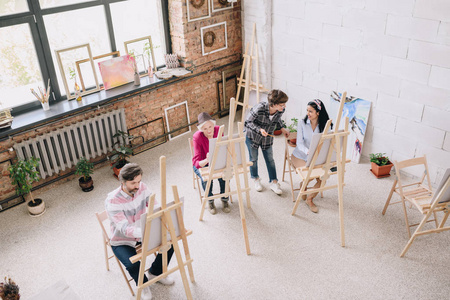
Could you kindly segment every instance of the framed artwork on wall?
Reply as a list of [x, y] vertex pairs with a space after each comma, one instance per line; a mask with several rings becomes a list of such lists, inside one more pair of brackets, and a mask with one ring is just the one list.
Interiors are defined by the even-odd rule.
[[[175, 129], [182, 127], [184, 125], [190, 124], [190, 120], [188, 107], [187, 100], [178, 104], [169, 107], [164, 109], [166, 123], [168, 132]], [[179, 137], [191, 131], [191, 126], [186, 127], [176, 131], [178, 132], [175, 136], [173, 133], [169, 134], [169, 140]], [[172, 128], [171, 130], [170, 123], [173, 122]]]
[[[81, 86], [82, 91], [86, 90], [86, 89], [83, 77], [83, 70], [81, 66], [81, 65], [86, 63], [90, 61], [88, 57], [87, 59], [85, 59], [79, 60], [75, 62], [77, 71], [78, 72]], [[119, 57], [120, 55], [120, 51], [116, 51], [112, 52], [96, 56], [93, 57], [94, 62], [97, 62], [99, 60], [107, 60], [105, 59], [111, 56], [112, 57]], [[100, 89], [104, 89], [103, 85], [104, 84], [100, 83]]]
[[211, 8], [212, 12], [217, 12], [225, 10], [232, 9], [234, 6], [234, 2], [229, 2], [226, 0], [210, 0], [211, 2]]
[[205, 19], [210, 17], [211, 15], [211, 9], [209, 0], [186, 0], [188, 22], [190, 22]]
[[[77, 61], [88, 56], [88, 59], [93, 78], [95, 83], [95, 87], [89, 91], [84, 90], [81, 92], [81, 96], [95, 92], [100, 90], [96, 70], [95, 72], [94, 62], [90, 46], [89, 44], [84, 44], [80, 45], [57, 50], [55, 50], [55, 53], [58, 64], [60, 70], [61, 76], [67, 97], [68, 100], [75, 99], [75, 89], [73, 94], [72, 91], [69, 87], [67, 79], [71, 68], [75, 66], [75, 61]], [[75, 82], [76, 84], [76, 74], [75, 76]]]
[[227, 29], [226, 22], [219, 23], [207, 26], [201, 28], [201, 33], [202, 55], [204, 56], [210, 54], [227, 49]]

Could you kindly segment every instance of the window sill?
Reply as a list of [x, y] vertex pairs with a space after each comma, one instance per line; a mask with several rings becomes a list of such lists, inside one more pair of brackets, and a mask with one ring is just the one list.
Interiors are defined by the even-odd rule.
[[134, 86], [134, 82], [105, 91], [106, 90], [83, 96], [82, 101], [70, 100], [66, 100], [50, 103], [50, 110], [45, 111], [40, 107], [37, 109], [15, 116], [11, 128], [0, 129], [0, 141], [4, 140], [11, 136], [55, 120], [61, 119], [72, 114], [101, 106], [107, 103], [110, 104], [111, 100], [122, 98], [136, 93], [146, 91], [175, 82], [189, 78], [196, 75], [188, 75], [181, 77], [173, 77], [167, 80], [159, 79], [154, 75], [151, 79], [147, 76], [141, 77], [141, 82], [140, 86]]

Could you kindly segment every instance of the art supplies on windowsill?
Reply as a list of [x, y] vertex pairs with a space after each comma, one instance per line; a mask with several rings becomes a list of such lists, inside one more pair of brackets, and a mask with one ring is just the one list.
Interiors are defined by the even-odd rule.
[[50, 85], [50, 79], [48, 79], [48, 82], [47, 89], [44, 89], [44, 93], [39, 85], [39, 88], [38, 86], [39, 94], [33, 89], [32, 88], [30, 89], [32, 94], [40, 101], [43, 107], [43, 110], [46, 111], [50, 109], [49, 106]]

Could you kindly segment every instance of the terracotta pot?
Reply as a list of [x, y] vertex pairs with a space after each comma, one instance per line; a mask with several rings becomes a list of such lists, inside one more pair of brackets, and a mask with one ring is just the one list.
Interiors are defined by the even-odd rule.
[[31, 201], [28, 202], [27, 205], [28, 210], [30, 215], [33, 216], [38, 216], [42, 215], [45, 211], [45, 203], [42, 199], [38, 198], [34, 198], [34, 203]]
[[130, 162], [126, 161], [125, 163], [120, 163], [118, 164], [114, 167], [113, 168], [114, 176], [118, 179], [119, 174], [122, 167], [128, 163]]
[[385, 165], [383, 166], [378, 166], [378, 165], [372, 162], [371, 165], [372, 168], [371, 171], [377, 178], [382, 178], [391, 176], [390, 175], [391, 167], [392, 169], [393, 165], [390, 161]]
[[289, 141], [288, 139], [288, 144], [293, 147], [296, 147], [296, 140], [298, 139], [290, 139]]
[[82, 178], [79, 178], [79, 185], [81, 188], [83, 192], [88, 192], [93, 190], [94, 189], [92, 177], [88, 177], [87, 181], [84, 181], [84, 177], [80, 177]]
[[282, 130], [281, 129], [279, 130], [275, 130], [273, 134], [276, 136], [281, 135], [282, 134]]

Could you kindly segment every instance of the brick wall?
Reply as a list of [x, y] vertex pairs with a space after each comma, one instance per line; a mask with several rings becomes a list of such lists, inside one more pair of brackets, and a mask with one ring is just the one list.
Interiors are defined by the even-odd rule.
[[[401, 160], [427, 154], [433, 184], [439, 181], [445, 169], [450, 166], [450, 0], [335, 0], [266, 0], [259, 2], [259, 14], [271, 17], [272, 26], [268, 29], [259, 28], [258, 37], [272, 35], [271, 40], [257, 39], [262, 48], [272, 48], [272, 60], [259, 62], [272, 64], [272, 88], [279, 88], [286, 91], [290, 98], [287, 107], [286, 119], [304, 114], [307, 102], [314, 98], [321, 98], [327, 106], [331, 90], [346, 91], [351, 95], [371, 101], [372, 107], [363, 150], [364, 157], [373, 152], [386, 152], [392, 159]], [[243, 20], [252, 19], [255, 14], [250, 4], [243, 4]], [[251, 31], [251, 23], [244, 22], [245, 32]], [[245, 34], [244, 42], [249, 42], [249, 35]]]
[[[186, 0], [170, 0], [169, 5], [169, 13], [173, 51], [178, 55], [185, 65], [194, 71], [193, 75], [200, 74], [184, 80], [180, 80], [175, 83], [127, 97], [114, 102], [110, 105], [88, 111], [83, 114], [63, 119], [50, 125], [31, 130], [7, 140], [0, 142], [0, 166], [0, 200], [13, 196], [15, 191], [9, 180], [7, 169], [10, 159], [14, 161], [16, 157], [15, 152], [4, 151], [12, 147], [14, 143], [60, 128], [67, 124], [75, 123], [101, 113], [118, 108], [124, 108], [128, 128], [138, 127], [130, 133], [143, 136], [147, 140], [152, 139], [162, 133], [164, 124], [160, 121], [140, 127], [140, 125], [160, 117], [164, 116], [164, 109], [184, 101], [188, 102], [190, 122], [196, 121], [199, 113], [205, 111], [211, 114], [216, 113], [219, 109], [218, 105], [217, 82], [222, 80], [222, 71], [240, 65], [239, 61], [242, 53], [241, 29], [241, 10], [239, 4], [232, 10], [227, 10], [214, 13], [209, 19], [187, 23], [186, 6]], [[221, 22], [227, 21], [228, 49], [202, 57], [200, 27]], [[171, 129], [186, 125], [187, 121], [184, 115], [186, 110], [182, 107], [172, 112], [180, 115], [175, 118], [169, 117]], [[67, 169], [66, 171], [42, 180], [34, 185], [39, 185], [72, 171]], [[149, 146], [147, 145], [135, 150], [139, 151]], [[70, 176], [65, 180], [71, 180], [76, 176]], [[101, 160], [103, 156], [96, 159]]]

